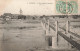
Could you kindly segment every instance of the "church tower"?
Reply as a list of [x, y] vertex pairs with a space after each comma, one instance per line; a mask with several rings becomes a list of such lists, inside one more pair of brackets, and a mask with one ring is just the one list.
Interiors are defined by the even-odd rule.
[[23, 13], [22, 9], [20, 7], [20, 12], [19, 10], [21, 16]]

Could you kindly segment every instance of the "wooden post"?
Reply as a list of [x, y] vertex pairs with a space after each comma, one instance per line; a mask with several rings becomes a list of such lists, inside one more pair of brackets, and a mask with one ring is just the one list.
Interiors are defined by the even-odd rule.
[[46, 26], [46, 35], [50, 35], [49, 27], [50, 29], [49, 24], [49, 20], [47, 18], [46, 23], [47, 23]]
[[[70, 24], [68, 20], [66, 23], [66, 33], [69, 38], [70, 38], [71, 34], [70, 36], [69, 31], [70, 28], [69, 25], [70, 27], [69, 23]], [[68, 41], [68, 48], [71, 48], [71, 45]]]
[[44, 25], [43, 20], [41, 20], [41, 24], [44, 30]]
[[56, 35], [58, 31], [58, 21], [55, 22], [56, 26]]
[[45, 30], [45, 24], [44, 20], [41, 20], [41, 24], [44, 30]]
[[46, 19], [44, 17], [44, 27], [46, 31]]
[[57, 47], [58, 45], [58, 21], [55, 22], [56, 26], [56, 34], [57, 38], [56, 36], [57, 39], [56, 43], [57, 41]]
[[66, 35], [69, 31], [69, 21], [67, 21], [66, 24]]
[[50, 29], [49, 25], [50, 23], [48, 19], [48, 33], [50, 33]]

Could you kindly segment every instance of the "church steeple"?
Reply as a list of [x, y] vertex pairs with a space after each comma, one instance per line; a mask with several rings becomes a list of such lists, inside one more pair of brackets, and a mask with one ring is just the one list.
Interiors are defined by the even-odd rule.
[[22, 9], [20, 7], [20, 12], [19, 10], [21, 16], [23, 13]]

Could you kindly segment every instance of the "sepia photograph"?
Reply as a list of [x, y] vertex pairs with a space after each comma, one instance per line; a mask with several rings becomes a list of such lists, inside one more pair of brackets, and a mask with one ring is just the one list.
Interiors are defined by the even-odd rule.
[[80, 0], [0, 0], [0, 51], [80, 51]]

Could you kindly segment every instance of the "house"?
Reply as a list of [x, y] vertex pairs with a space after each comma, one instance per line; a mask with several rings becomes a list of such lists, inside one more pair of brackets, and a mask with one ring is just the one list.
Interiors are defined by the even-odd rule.
[[5, 13], [2, 15], [12, 17], [12, 14], [10, 13]]
[[12, 14], [10, 13], [4, 13], [2, 17], [4, 20], [10, 20], [12, 16]]

